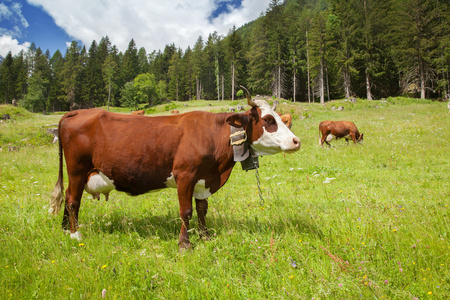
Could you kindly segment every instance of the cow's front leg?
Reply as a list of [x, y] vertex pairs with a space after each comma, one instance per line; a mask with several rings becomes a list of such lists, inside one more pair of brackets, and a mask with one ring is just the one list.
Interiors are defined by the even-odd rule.
[[199, 224], [198, 223], [199, 229], [199, 234], [201, 238], [205, 238], [206, 240], [210, 240], [210, 238], [206, 225], [206, 216], [208, 208], [208, 203], [207, 199], [195, 199], [196, 203], [196, 208]]
[[189, 222], [192, 216], [193, 211], [192, 202], [193, 192], [193, 188], [190, 184], [177, 183], [177, 190], [179, 202], [180, 210], [181, 226], [179, 238], [179, 246], [180, 250], [190, 248], [191, 245], [189, 239], [189, 235], [188, 231], [189, 227]]

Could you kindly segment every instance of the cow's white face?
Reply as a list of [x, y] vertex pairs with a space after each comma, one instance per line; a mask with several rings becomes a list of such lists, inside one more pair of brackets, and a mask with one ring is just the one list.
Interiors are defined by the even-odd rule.
[[256, 155], [258, 156], [275, 154], [283, 151], [288, 153], [296, 151], [300, 149], [300, 139], [294, 135], [282, 121], [280, 117], [270, 106], [265, 100], [256, 100], [254, 101], [261, 110], [261, 117], [263, 125], [263, 133], [257, 140], [252, 143], [251, 147]]

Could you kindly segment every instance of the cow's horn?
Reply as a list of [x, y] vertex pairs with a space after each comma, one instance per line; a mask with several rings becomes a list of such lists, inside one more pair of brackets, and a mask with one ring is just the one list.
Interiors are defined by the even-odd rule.
[[256, 107], [257, 106], [255, 102], [253, 101], [249, 92], [244, 86], [240, 85], [240, 86], [244, 91], [246, 95], [248, 104], [249, 105], [253, 107]]

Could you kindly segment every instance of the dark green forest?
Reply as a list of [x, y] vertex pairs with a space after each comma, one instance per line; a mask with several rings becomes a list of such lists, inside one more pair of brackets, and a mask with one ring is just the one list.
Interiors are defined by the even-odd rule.
[[235, 99], [240, 84], [248, 87], [252, 94], [262, 94], [295, 101], [323, 103], [328, 100], [357, 97], [374, 100], [390, 96], [405, 95], [418, 98], [449, 99], [450, 35], [450, 4], [447, 0], [272, 0], [266, 10], [258, 19], [239, 28], [231, 28], [225, 37], [211, 32], [206, 40], [200, 36], [192, 47], [181, 49], [171, 43], [161, 50], [139, 48], [132, 39], [126, 51], [121, 53], [106, 35], [99, 41], [93, 41], [88, 49], [73, 40], [64, 55], [58, 50], [52, 55], [34, 45], [14, 56], [10, 53], [2, 60], [0, 70], [0, 101], [8, 105], [14, 100], [31, 111], [56, 111], [109, 105], [132, 107], [145, 103], [151, 106], [163, 100]]

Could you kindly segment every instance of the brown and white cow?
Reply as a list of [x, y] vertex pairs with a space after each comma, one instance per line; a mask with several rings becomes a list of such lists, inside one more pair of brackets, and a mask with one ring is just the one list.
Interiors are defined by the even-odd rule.
[[143, 110], [139, 110], [137, 111], [132, 111], [132, 113], [130, 114], [135, 115], [144, 115], [145, 113], [145, 111]]
[[320, 142], [321, 146], [325, 142], [330, 146], [331, 140], [336, 139], [344, 138], [347, 142], [351, 139], [354, 143], [363, 141], [363, 134], [360, 134], [356, 126], [353, 122], [347, 121], [324, 121], [319, 124], [319, 129], [322, 135]]
[[[236, 162], [230, 140], [231, 126], [245, 131], [247, 147], [257, 156], [270, 155], [284, 151], [290, 153], [300, 149], [300, 140], [283, 123], [280, 118], [264, 100], [253, 100], [245, 88], [250, 109], [243, 113], [215, 113], [195, 111], [177, 115], [146, 117], [113, 113], [98, 109], [76, 110], [65, 114], [59, 122], [59, 174], [50, 205], [50, 211], [57, 214], [65, 200], [62, 225], [64, 229], [69, 229], [71, 237], [80, 239], [78, 229], [78, 216], [83, 190], [86, 190], [97, 197], [100, 193], [107, 194], [114, 189], [133, 195], [139, 195], [150, 191], [169, 187], [177, 189], [180, 210], [181, 224], [179, 239], [180, 248], [190, 247], [188, 229], [193, 210], [192, 198], [195, 198], [201, 236], [208, 237], [205, 221], [208, 206], [207, 198], [218, 190], [226, 183]], [[68, 177], [68, 186], [64, 198], [63, 188], [63, 154], [66, 162]]]

